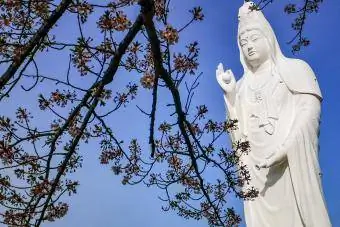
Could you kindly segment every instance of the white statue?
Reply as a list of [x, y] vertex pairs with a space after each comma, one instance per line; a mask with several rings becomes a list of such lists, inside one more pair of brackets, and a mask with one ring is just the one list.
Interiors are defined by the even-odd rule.
[[240, 60], [244, 68], [244, 73], [241, 79], [236, 82], [235, 78], [231, 70], [224, 71], [222, 64], [218, 65], [216, 72], [217, 79], [224, 92], [224, 97], [228, 112], [229, 118], [239, 120], [238, 130], [234, 131], [231, 136], [233, 141], [246, 140], [250, 143], [250, 154], [244, 156], [242, 162], [247, 165], [251, 176], [250, 186], [255, 186], [259, 191], [259, 196], [253, 200], [244, 202], [245, 219], [248, 227], [327, 227], [331, 226], [323, 195], [320, 177], [320, 170], [318, 160], [318, 142], [320, 111], [322, 96], [315, 75], [307, 63], [301, 60], [288, 58], [283, 55], [271, 26], [260, 11], [250, 9], [251, 3], [247, 2], [239, 10], [238, 42], [240, 53]]

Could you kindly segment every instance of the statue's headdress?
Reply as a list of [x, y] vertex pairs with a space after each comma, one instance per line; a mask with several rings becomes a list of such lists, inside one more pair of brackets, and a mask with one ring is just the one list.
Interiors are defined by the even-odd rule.
[[[249, 24], [259, 21], [259, 20], [262, 15], [263, 18], [263, 14], [258, 9], [256, 5], [252, 2], [246, 2], [240, 7], [238, 15], [239, 25], [239, 26], [243, 26]], [[262, 17], [261, 19], [263, 19]]]
[[[272, 60], [276, 63], [276, 60], [280, 58], [285, 58], [282, 53], [279, 46], [275, 35], [273, 30], [261, 11], [258, 8], [255, 3], [251, 2], [246, 2], [239, 8], [238, 19], [239, 22], [238, 27], [238, 41], [240, 35], [245, 31], [255, 29], [260, 30], [261, 32], [266, 38], [270, 47]], [[247, 65], [240, 46], [239, 45], [240, 53], [240, 59], [246, 74], [249, 70], [249, 66]]]

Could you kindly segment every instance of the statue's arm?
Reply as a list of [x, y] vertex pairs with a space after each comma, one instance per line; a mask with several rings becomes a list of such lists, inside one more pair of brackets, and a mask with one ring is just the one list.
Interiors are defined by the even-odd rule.
[[235, 104], [236, 92], [235, 90], [232, 92], [228, 93], [224, 93], [223, 97], [224, 97], [225, 106], [227, 111], [227, 114], [230, 119], [234, 119], [236, 117]]
[[283, 145], [288, 147], [290, 143], [291, 145], [291, 141], [297, 139], [296, 137], [299, 133], [299, 131], [304, 130], [312, 125], [313, 133], [318, 133], [321, 108], [321, 103], [318, 97], [314, 95], [310, 94], [296, 94], [295, 101], [295, 107], [296, 109], [295, 116], [290, 132], [285, 141]]
[[292, 74], [284, 74], [290, 77], [286, 82], [290, 81], [290, 84], [287, 84], [288, 88], [293, 92], [294, 96], [295, 117], [289, 134], [282, 145], [279, 149], [284, 150], [289, 150], [292, 146], [293, 141], [296, 140], [298, 135], [301, 130], [311, 130], [310, 133], [314, 133], [316, 139], [318, 135], [321, 107], [322, 95], [315, 75], [313, 71], [309, 65], [304, 60], [294, 59], [292, 65], [296, 73], [294, 79]]
[[224, 102], [225, 104], [227, 115], [226, 119], [237, 119], [235, 106], [236, 92], [236, 85], [237, 83], [235, 77], [233, 73], [230, 69], [228, 70], [224, 70], [223, 64], [219, 63], [216, 70], [216, 79], [223, 91]]
[[227, 111], [227, 118], [231, 119], [235, 119], [239, 117], [236, 114], [236, 97], [243, 79], [244, 78], [240, 78], [237, 82], [233, 76], [232, 82], [229, 86], [229, 87], [228, 91], [224, 90], [223, 94], [225, 106]]
[[[317, 96], [310, 94], [294, 94], [295, 110], [295, 115], [291, 129], [289, 130], [289, 134], [282, 144], [278, 147], [276, 151], [273, 151], [272, 155], [265, 160], [258, 166], [262, 168], [267, 168], [281, 163], [286, 161], [288, 151], [292, 149], [296, 141], [303, 142], [299, 136], [302, 132], [308, 130], [308, 133], [313, 133], [313, 138], [317, 140], [319, 129], [319, 122], [320, 118], [321, 104], [320, 100]], [[311, 141], [317, 143], [317, 141]]]

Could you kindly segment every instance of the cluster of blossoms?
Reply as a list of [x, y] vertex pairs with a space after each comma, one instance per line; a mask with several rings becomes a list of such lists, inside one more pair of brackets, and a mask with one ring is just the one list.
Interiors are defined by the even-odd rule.
[[190, 57], [187, 55], [179, 53], [178, 55], [174, 55], [174, 66], [175, 70], [181, 73], [188, 72], [191, 74], [195, 74], [195, 71], [198, 67], [198, 62], [195, 56], [194, 57]]
[[140, 42], [136, 41], [137, 42], [133, 42], [129, 47], [128, 51], [134, 54], [135, 54], [141, 51], [142, 45]]
[[82, 1], [84, 2], [80, 2], [71, 6], [70, 11], [78, 14], [82, 23], [85, 23], [87, 21], [88, 17], [93, 11], [93, 6], [86, 1]]
[[20, 107], [19, 107], [16, 112], [16, 117], [20, 123], [29, 122], [31, 118], [33, 118], [30, 113], [29, 113], [27, 109]]
[[200, 7], [195, 7], [191, 10], [190, 11], [193, 15], [193, 19], [198, 21], [202, 21], [204, 18], [203, 9]]
[[99, 159], [101, 164], [109, 164], [109, 162], [114, 160], [117, 159], [121, 159], [123, 155], [123, 153], [118, 147], [114, 147], [110, 149], [107, 149], [103, 150], [101, 154]]
[[155, 14], [158, 20], [161, 20], [163, 18], [166, 13], [166, 8], [165, 6], [166, 0], [155, 0]]
[[165, 29], [166, 30], [161, 31], [160, 36], [161, 38], [170, 44], [174, 44], [178, 42], [179, 38], [179, 35], [177, 30], [170, 25], [167, 25]]
[[169, 123], [165, 122], [161, 123], [158, 129], [161, 133], [166, 133], [170, 132], [172, 127], [171, 126]]
[[3, 140], [4, 141], [0, 141], [0, 158], [3, 164], [5, 165], [9, 165], [13, 163], [14, 156], [15, 154], [15, 150], [12, 148]]
[[141, 77], [140, 82], [143, 87], [147, 89], [152, 89], [154, 85], [154, 75], [150, 74], [152, 73], [147, 72], [145, 73], [143, 73], [145, 74]]
[[61, 106], [59, 107], [64, 107], [69, 103], [73, 103], [77, 98], [75, 91], [65, 90], [61, 91], [58, 89], [54, 90], [56, 91], [51, 92], [49, 99], [45, 99], [42, 94], [41, 96], [40, 94], [38, 101], [39, 101], [39, 106], [41, 110], [45, 110], [46, 108], [51, 107], [54, 105]]
[[49, 206], [47, 210], [45, 219], [49, 221], [54, 221], [63, 217], [67, 214], [69, 206], [65, 203], [59, 202], [58, 204]]
[[89, 47], [89, 42], [93, 40], [92, 39], [86, 40], [86, 41], [81, 38], [79, 40], [78, 38], [78, 43], [74, 48], [72, 51], [73, 53], [72, 59], [74, 66], [76, 66], [82, 76], [87, 75], [91, 68], [89, 65], [93, 57], [93, 54], [90, 52]]
[[136, 95], [137, 95], [138, 87], [136, 84], [130, 83], [126, 86], [127, 90], [126, 92], [120, 92], [122, 93], [117, 92], [115, 97], [113, 99], [114, 102], [119, 105], [124, 105], [124, 106], [132, 100], [135, 99]]
[[7, 0], [2, 0], [0, 3], [0, 28], [1, 32], [0, 43], [0, 56], [4, 61], [4, 59], [16, 62], [17, 64], [20, 60], [27, 46], [27, 44], [37, 31], [39, 26], [48, 18], [53, 8], [53, 3], [47, 0], [35, 1]]
[[126, 29], [130, 28], [131, 24], [131, 22], [124, 13], [123, 11], [112, 12], [110, 11], [106, 11], [100, 18], [98, 22], [98, 25], [102, 32], [111, 30], [122, 31], [126, 30]]
[[46, 20], [48, 17], [50, 13], [50, 5], [47, 3], [50, 1], [46, 0], [42, 0], [38, 1], [31, 1], [31, 6], [34, 12], [42, 18]]
[[[130, 183], [130, 180], [135, 176], [140, 176], [142, 175], [141, 171], [143, 171], [141, 167], [143, 162], [141, 155], [141, 148], [136, 139], [131, 140], [129, 145], [128, 152], [123, 151], [120, 146], [113, 145], [113, 141], [110, 139], [105, 139], [101, 141], [101, 146], [102, 152], [100, 156], [100, 162], [106, 165], [112, 163], [111, 170], [116, 174], [123, 174], [122, 184], [126, 184]], [[125, 157], [125, 160], [122, 158]]]
[[117, 44], [113, 42], [107, 38], [105, 38], [103, 42], [96, 47], [96, 51], [97, 50], [102, 53], [103, 53], [103, 56], [108, 59], [109, 58], [114, 55], [115, 51], [114, 52], [114, 48], [116, 45]]
[[49, 182], [48, 180], [43, 180], [43, 181], [37, 184], [33, 187], [31, 189], [31, 193], [37, 196], [46, 195], [47, 195], [51, 188], [53, 182]]
[[291, 3], [287, 4], [284, 9], [284, 12], [288, 14], [297, 14], [297, 15], [291, 25], [293, 29], [297, 32], [296, 36], [289, 42], [287, 43], [292, 44], [292, 49], [293, 53], [298, 51], [303, 47], [310, 45], [310, 41], [308, 38], [304, 37], [303, 32], [306, 21], [306, 15], [308, 14], [317, 13], [319, 10], [320, 4], [324, 1], [322, 0], [313, 0], [309, 1], [309, 0], [304, 3], [299, 5]]

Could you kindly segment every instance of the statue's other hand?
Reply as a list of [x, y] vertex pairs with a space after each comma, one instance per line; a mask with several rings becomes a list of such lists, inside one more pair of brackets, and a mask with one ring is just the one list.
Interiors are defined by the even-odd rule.
[[222, 62], [221, 64], [220, 62], [216, 70], [216, 78], [219, 84], [224, 91], [224, 92], [228, 93], [233, 92], [236, 86], [236, 81], [233, 73], [230, 69], [225, 71], [224, 71]]
[[280, 148], [282, 149], [279, 149], [275, 152], [274, 152], [266, 158], [264, 158], [266, 159], [259, 164], [254, 166], [258, 169], [258, 170], [262, 168], [270, 168], [270, 167], [278, 165], [284, 162], [287, 158], [287, 154], [285, 150], [285, 149]]

